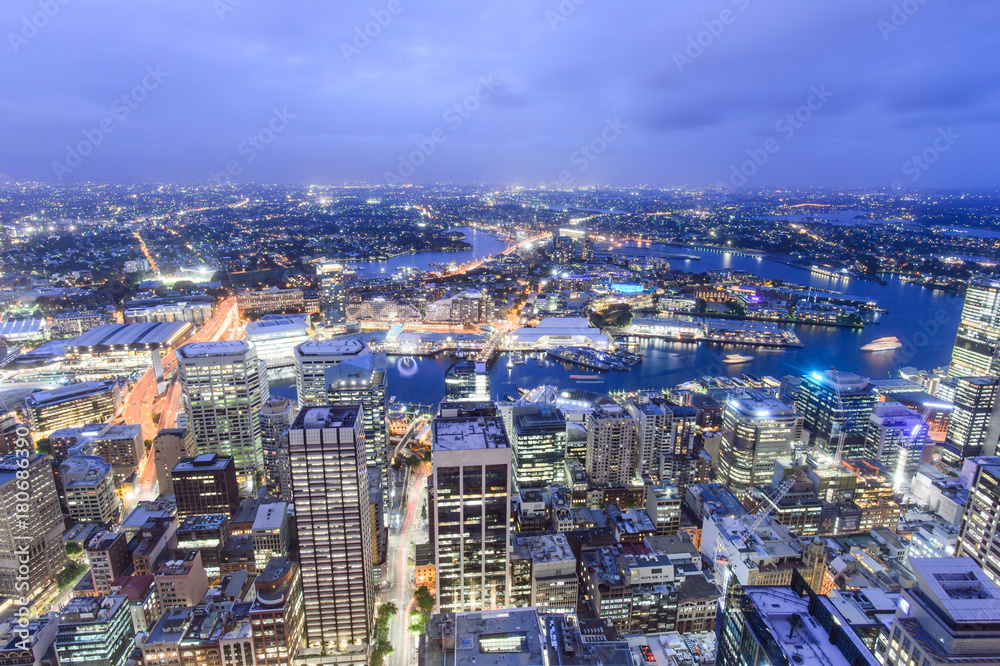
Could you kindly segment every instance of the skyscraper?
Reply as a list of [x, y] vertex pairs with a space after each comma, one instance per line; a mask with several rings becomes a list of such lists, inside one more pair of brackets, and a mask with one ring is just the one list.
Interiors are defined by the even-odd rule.
[[634, 474], [636, 444], [635, 421], [621, 406], [613, 404], [598, 405], [588, 416], [587, 425], [587, 443], [586, 472], [592, 483], [597, 486], [612, 487], [622, 487], [628, 485]]
[[659, 478], [662, 471], [663, 453], [671, 449], [670, 435], [671, 413], [667, 407], [667, 401], [661, 398], [640, 395], [625, 406], [634, 420], [636, 429], [636, 453], [635, 472], [637, 476], [648, 475], [652, 478]]
[[771, 482], [774, 472], [774, 464], [777, 459], [791, 455], [793, 442], [801, 442], [803, 417], [795, 413], [794, 409], [778, 400], [765, 395], [752, 392], [739, 397], [733, 396], [726, 402], [723, 415], [722, 440], [719, 455], [719, 481], [738, 494], [757, 486]]
[[544, 405], [501, 405], [501, 410], [512, 449], [514, 475], [518, 488], [545, 487], [559, 483], [564, 476], [565, 468], [567, 434], [565, 417], [557, 407]]
[[429, 499], [430, 532], [435, 548], [435, 563], [437, 574], [437, 599], [442, 612], [460, 612], [502, 607], [508, 604], [508, 580], [512, 454], [502, 421], [499, 416], [470, 416], [447, 418], [439, 416], [432, 422], [433, 444]]
[[291, 425], [297, 412], [296, 402], [284, 397], [270, 397], [261, 410], [260, 419], [265, 483], [271, 493], [287, 499], [291, 497], [290, 470], [285, 432]]
[[171, 429], [161, 429], [154, 438], [152, 448], [160, 494], [169, 495], [174, 495], [172, 475], [173, 468], [182, 458], [195, 456], [195, 447], [191, 431], [186, 428], [175, 428]]
[[954, 405], [943, 447], [943, 459], [948, 464], [959, 466], [964, 459], [981, 455], [994, 455], [997, 450], [997, 440], [1000, 433], [1000, 404], [998, 404], [998, 391], [1000, 380], [993, 377], [958, 377], [953, 380], [955, 391]]
[[967, 287], [960, 320], [948, 373], [950, 377], [971, 376], [1000, 376], [1000, 287], [1000, 280], [987, 277], [980, 277], [972, 279]]
[[[64, 525], [51, 462], [48, 456], [33, 453], [26, 458], [13, 455], [0, 457], [0, 503], [6, 517], [13, 518], [17, 513], [18, 520], [0, 520], [0, 594], [12, 598], [32, 598], [46, 589], [69, 563], [62, 537]], [[23, 502], [23, 492], [30, 496], [28, 512], [15, 511], [15, 507]], [[22, 578], [18, 568], [26, 566], [28, 574], [27, 581]], [[23, 561], [21, 550], [27, 550], [28, 563]], [[29, 583], [26, 591], [22, 586], [23, 581]], [[22, 484], [26, 481], [28, 486], [27, 491]]]
[[471, 360], [459, 360], [445, 372], [445, 401], [467, 401], [482, 402], [491, 400], [490, 387], [490, 376], [485, 363]]
[[368, 477], [366, 468], [363, 417], [360, 404], [302, 408], [288, 432], [294, 503], [296, 510], [305, 611], [305, 648], [326, 653], [364, 652], [372, 638], [375, 595], [372, 532], [370, 527]]
[[260, 410], [270, 397], [265, 363], [258, 359], [255, 347], [246, 341], [238, 340], [187, 344], [177, 349], [176, 354], [188, 425], [192, 432], [196, 450], [199, 454], [210, 453], [234, 457], [237, 474], [242, 484], [252, 486], [256, 475], [262, 471], [263, 463], [260, 423]]
[[325, 380], [328, 388], [327, 403], [341, 405], [358, 404], [362, 405], [367, 466], [382, 469], [387, 467], [386, 458], [387, 435], [386, 424], [387, 398], [386, 391], [386, 353], [366, 354], [347, 359], [325, 370]]
[[1000, 456], [983, 456], [966, 460], [963, 466], [962, 476], [970, 480], [970, 488], [969, 497], [961, 520], [955, 555], [959, 557], [969, 557], [995, 582], [1000, 584]]
[[809, 444], [823, 450], [832, 456], [836, 454], [841, 432], [845, 435], [841, 458], [845, 459], [863, 456], [868, 423], [875, 400], [875, 391], [867, 378], [852, 373], [829, 370], [822, 373], [815, 372], [805, 376], [800, 387], [795, 409], [804, 416], [804, 427], [810, 434]]
[[908, 666], [915, 663], [924, 666], [940, 666], [975, 663], [980, 666], [997, 666], [1000, 662], [1000, 588], [988, 579], [972, 559], [961, 557], [951, 558], [915, 558], [907, 561], [915, 575], [915, 585], [902, 588], [894, 617], [876, 645], [881, 664], [888, 666]]
[[298, 405], [300, 409], [311, 406], [326, 405], [328, 398], [328, 386], [325, 371], [341, 362], [369, 353], [365, 344], [357, 339], [341, 338], [328, 340], [312, 341], [300, 344], [294, 350], [294, 360]]
[[346, 302], [343, 271], [343, 265], [335, 262], [325, 262], [320, 264], [317, 271], [320, 285], [320, 307], [324, 326], [331, 328], [343, 327], [346, 322]]
[[908, 490], [913, 477], [919, 469], [927, 433], [927, 426], [920, 414], [898, 402], [878, 402], [873, 408], [866, 437], [865, 457], [874, 461], [894, 477], [894, 487], [897, 491]]

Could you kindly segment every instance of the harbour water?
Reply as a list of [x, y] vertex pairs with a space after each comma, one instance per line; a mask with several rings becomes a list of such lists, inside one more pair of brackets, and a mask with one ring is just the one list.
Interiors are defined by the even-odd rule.
[[[491, 388], [495, 399], [515, 394], [514, 384], [529, 387], [545, 383], [565, 388], [577, 387], [600, 392], [668, 387], [704, 376], [737, 376], [745, 372], [760, 376], [800, 375], [832, 367], [873, 377], [897, 376], [898, 367], [907, 366], [929, 369], [948, 364], [959, 320], [963, 298], [887, 278], [887, 285], [862, 280], [836, 279], [765, 259], [706, 251], [672, 248], [672, 252], [699, 255], [701, 260], [671, 261], [673, 269], [697, 273], [723, 269], [740, 270], [791, 283], [875, 298], [889, 312], [878, 317], [876, 324], [858, 329], [795, 325], [793, 330], [803, 343], [803, 348], [770, 351], [739, 345], [679, 343], [656, 340], [643, 341], [639, 349], [644, 361], [630, 371], [595, 372], [547, 357], [539, 366], [532, 360], [509, 369], [504, 355], [491, 367]], [[402, 402], [435, 403], [444, 396], [444, 373], [455, 359], [392, 357], [389, 364], [388, 392]], [[463, 253], [435, 253], [398, 257], [385, 264], [418, 266], [441, 261], [465, 261], [502, 250], [506, 244], [480, 231], [471, 234], [476, 250]], [[879, 337], [898, 337], [904, 347], [893, 351], [873, 353], [860, 351], [861, 346]], [[737, 365], [722, 363], [724, 356], [737, 353], [755, 357], [752, 361]], [[276, 383], [271, 392], [294, 398], [294, 384]], [[571, 375], [588, 375], [599, 374], [604, 382], [594, 383], [569, 379]]]

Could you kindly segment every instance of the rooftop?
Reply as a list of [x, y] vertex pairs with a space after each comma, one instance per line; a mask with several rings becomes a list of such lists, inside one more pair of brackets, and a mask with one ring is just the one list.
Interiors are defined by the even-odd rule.
[[200, 342], [186, 344], [178, 348], [176, 352], [179, 358], [184, 358], [188, 359], [243, 355], [252, 348], [252, 344], [244, 340]]
[[127, 597], [119, 595], [112, 596], [80, 597], [71, 598], [59, 615], [60, 623], [79, 625], [105, 621], [112, 616], [123, 603], [127, 601]]
[[184, 458], [179, 461], [172, 470], [172, 474], [211, 471], [221, 471], [234, 462], [232, 456], [224, 456], [214, 453], [206, 453], [194, 457]]
[[913, 558], [908, 561], [916, 576], [917, 588], [954, 621], [961, 623], [1000, 623], [1000, 589], [971, 558], [958, 558]]
[[89, 381], [72, 384], [49, 390], [37, 391], [28, 395], [25, 400], [29, 407], [43, 407], [86, 397], [96, 394], [105, 393], [111, 390], [114, 386], [113, 382], [103, 382]]
[[302, 429], [307, 430], [329, 428], [354, 428], [360, 409], [360, 405], [333, 405], [305, 408], [300, 411], [293, 424], [291, 429]]
[[325, 357], [337, 357], [358, 355], [366, 351], [366, 345], [360, 340], [352, 338], [336, 338], [334, 339], [304, 342], [295, 348], [295, 356], [310, 361], [321, 360]]
[[433, 422], [433, 450], [438, 451], [447, 451], [509, 448], [509, 442], [501, 419], [497, 417], [461, 417], [457, 418], [436, 418]]

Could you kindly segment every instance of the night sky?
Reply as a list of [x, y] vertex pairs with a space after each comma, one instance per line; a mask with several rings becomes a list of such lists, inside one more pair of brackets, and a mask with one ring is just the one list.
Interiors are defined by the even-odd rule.
[[996, 187], [1000, 182], [1000, 4], [995, 0], [542, 0], [381, 0], [370, 2], [335, 0], [4, 0], [0, 7], [0, 173], [5, 180], [159, 182], [436, 182], [574, 185], [607, 184], [880, 187]]

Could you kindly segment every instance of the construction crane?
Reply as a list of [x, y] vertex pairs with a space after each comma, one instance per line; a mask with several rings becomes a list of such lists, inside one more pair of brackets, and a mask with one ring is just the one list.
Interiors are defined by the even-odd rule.
[[[770, 506], [761, 503], [754, 520], [743, 535], [734, 545], [734, 557], [738, 555], [747, 542], [768, 518], [773, 510], [778, 508], [778, 504], [789, 491], [796, 481], [796, 477], [792, 475], [785, 479], [777, 489], [773, 499], [764, 494], [764, 498]], [[726, 541], [720, 528], [715, 545], [715, 568], [716, 580], [722, 580], [722, 596], [721, 601], [724, 609], [728, 592], [729, 584], [732, 577], [732, 569], [729, 565], [729, 552], [726, 546]]]

